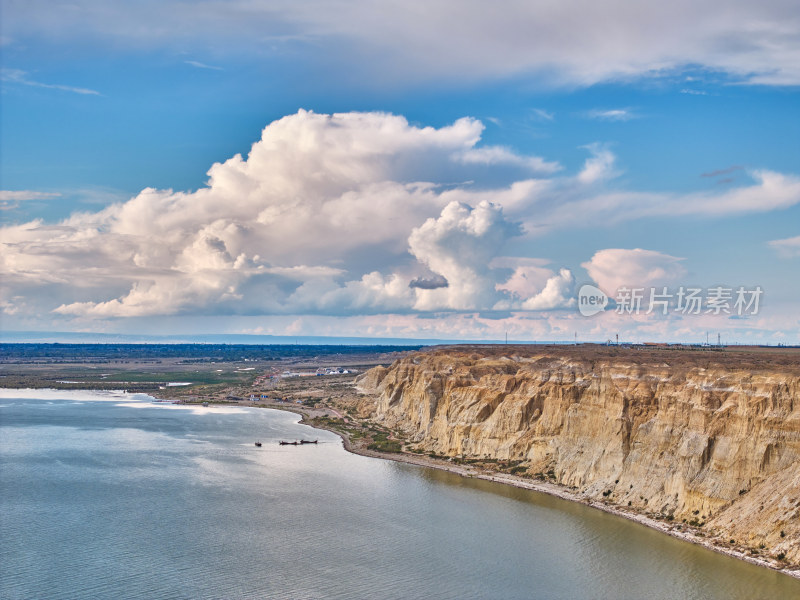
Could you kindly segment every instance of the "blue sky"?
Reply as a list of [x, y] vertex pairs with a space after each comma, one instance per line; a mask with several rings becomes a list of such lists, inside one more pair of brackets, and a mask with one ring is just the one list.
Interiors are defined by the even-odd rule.
[[[793, 2], [637, 3], [637, 10], [622, 2], [505, 3], [501, 8], [471, 2], [407, 3], [334, 2], [14, 2], [3, 0], [1, 183], [3, 330], [181, 334], [189, 332], [481, 339], [502, 339], [506, 330], [524, 340], [608, 339], [699, 341], [711, 330], [731, 342], [798, 343], [800, 282], [800, 11]], [[613, 299], [620, 288], [763, 289], [757, 314], [715, 313], [621, 314], [613, 309], [587, 319], [576, 310], [577, 292], [583, 283], [596, 284]]]

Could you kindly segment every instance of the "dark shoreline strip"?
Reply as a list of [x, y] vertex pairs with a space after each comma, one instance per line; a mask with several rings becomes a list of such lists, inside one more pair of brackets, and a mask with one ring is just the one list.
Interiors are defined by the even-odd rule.
[[625, 511], [616, 507], [592, 500], [568, 490], [556, 484], [534, 481], [502, 473], [492, 473], [450, 464], [426, 457], [424, 458], [403, 453], [383, 453], [354, 447], [346, 433], [317, 423], [313, 424], [308, 421], [309, 413], [297, 407], [267, 406], [269, 408], [291, 412], [301, 416], [299, 423], [318, 429], [329, 431], [336, 434], [342, 439], [344, 449], [353, 454], [373, 458], [387, 460], [446, 471], [465, 477], [481, 479], [554, 496], [564, 500], [578, 503], [628, 520], [661, 532], [686, 542], [695, 544], [730, 557], [773, 570], [791, 577], [800, 579], [800, 569], [783, 568], [765, 559], [748, 555], [743, 551], [716, 545], [706, 538], [698, 536], [690, 532], [676, 530], [672, 526], [642, 514]]

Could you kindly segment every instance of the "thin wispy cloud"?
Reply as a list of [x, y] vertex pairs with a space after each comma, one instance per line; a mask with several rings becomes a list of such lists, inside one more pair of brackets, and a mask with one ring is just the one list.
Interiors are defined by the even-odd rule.
[[201, 69], [212, 70], [216, 70], [220, 71], [225, 70], [221, 67], [207, 64], [197, 61], [193, 60], [185, 60], [184, 63], [197, 68]]
[[533, 117], [539, 120], [549, 121], [553, 121], [555, 117], [555, 113], [538, 108], [532, 108], [531, 111]]
[[57, 198], [61, 196], [61, 193], [49, 192], [44, 192], [29, 190], [0, 190], [0, 201], [12, 201], [47, 200]]
[[800, 257], [800, 235], [794, 237], [783, 239], [774, 240], [767, 243], [778, 253], [779, 256], [786, 258], [793, 258]]
[[744, 169], [744, 167], [739, 165], [734, 165], [734, 166], [703, 173], [700, 176], [704, 178], [713, 178], [718, 177], [723, 175], [727, 175]]
[[29, 79], [27, 72], [23, 70], [3, 68], [1, 77], [4, 82], [39, 88], [50, 89], [69, 92], [84, 95], [102, 95], [98, 91], [91, 89], [66, 85], [45, 83]]
[[0, 190], [0, 210], [4, 211], [16, 209], [22, 202], [39, 200], [37, 201], [49, 200], [59, 198], [62, 194], [56, 193], [35, 191], [31, 190]]
[[640, 116], [628, 108], [621, 108], [619, 109], [594, 109], [587, 111], [583, 114], [589, 119], [605, 121], [618, 121], [622, 122], [637, 118]]
[[535, 156], [521, 156], [510, 149], [502, 146], [485, 146], [478, 148], [470, 148], [458, 154], [456, 158], [461, 162], [468, 164], [499, 165], [512, 165], [522, 167], [538, 173], [552, 173], [560, 170], [561, 166], [556, 162], [551, 162]]
[[[748, 83], [762, 85], [800, 85], [800, 44], [796, 6], [785, 0], [710, 0], [703, 2], [641, 0], [634, 11], [625, 2], [606, 2], [600, 11], [593, 0], [566, 0], [556, 3], [534, 2], [505, 3], [502, 11], [480, 2], [410, 0], [400, 3], [378, 3], [367, 0], [344, 0], [340, 2], [276, 0], [260, 2], [201, 0], [192, 3], [175, 0], [142, 3], [107, 0], [74, 0], [68, 3], [52, 3], [45, 12], [37, 2], [9, 3], [5, 17], [5, 35], [19, 41], [31, 36], [98, 42], [118, 48], [208, 47], [210, 43], [227, 51], [251, 56], [276, 44], [309, 44], [341, 62], [378, 76], [370, 81], [393, 82], [423, 81], [435, 77], [475, 81], [532, 73], [557, 85], [590, 86], [597, 83], [669, 76], [692, 65]], [[613, 44], [601, 31], [613, 32]]]

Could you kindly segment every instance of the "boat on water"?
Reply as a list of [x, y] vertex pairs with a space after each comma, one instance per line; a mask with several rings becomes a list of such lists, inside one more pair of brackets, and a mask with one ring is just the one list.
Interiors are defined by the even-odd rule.
[[318, 440], [311, 441], [307, 440], [301, 440], [300, 443], [301, 445], [306, 444], [317, 444], [318, 442]]
[[279, 440], [279, 445], [299, 445], [299, 442], [297, 441], [290, 442], [281, 440], [280, 442]]
[[255, 446], [257, 447], [261, 447], [262, 445], [262, 443], [260, 442], [255, 442]]
[[296, 440], [291, 442], [282, 440], [280, 442], [279, 440], [279, 445], [298, 445], [313, 444], [317, 444], [319, 440], [312, 440], [314, 441], [306, 440], [302, 440], [298, 441]]

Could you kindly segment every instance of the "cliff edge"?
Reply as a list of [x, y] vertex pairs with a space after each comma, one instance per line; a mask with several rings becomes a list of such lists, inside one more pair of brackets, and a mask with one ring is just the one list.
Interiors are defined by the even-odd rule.
[[361, 376], [356, 384], [367, 396], [359, 409], [398, 433], [414, 451], [447, 456], [459, 460], [500, 460], [515, 465], [515, 472], [557, 482], [591, 498], [688, 525], [762, 555], [800, 564], [800, 353], [795, 350], [739, 349], [720, 352], [609, 348], [601, 346], [490, 346], [441, 348], [413, 353], [386, 368], [378, 367]]

